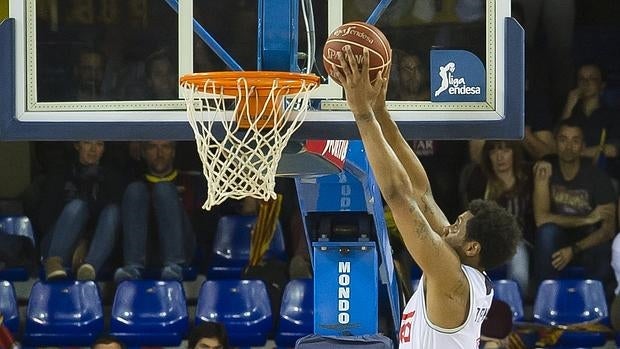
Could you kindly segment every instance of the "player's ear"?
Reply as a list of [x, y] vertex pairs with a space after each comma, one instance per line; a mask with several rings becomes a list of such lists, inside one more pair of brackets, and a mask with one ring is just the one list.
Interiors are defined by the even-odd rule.
[[465, 254], [469, 257], [473, 257], [481, 253], [481, 246], [479, 242], [474, 240], [469, 240], [471, 241], [466, 241], [464, 245], [464, 250]]

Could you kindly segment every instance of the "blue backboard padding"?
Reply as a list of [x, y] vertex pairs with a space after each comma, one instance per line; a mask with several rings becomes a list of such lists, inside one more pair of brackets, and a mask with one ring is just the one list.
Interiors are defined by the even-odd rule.
[[[376, 334], [378, 330], [378, 286], [377, 254], [374, 242], [314, 242], [313, 246], [314, 262], [314, 333], [324, 335], [367, 335]], [[349, 249], [345, 253], [341, 252], [343, 248]]]
[[15, 20], [9, 17], [0, 23], [0, 139], [4, 138], [5, 129], [7, 125], [15, 116], [15, 44], [14, 40], [15, 36]]

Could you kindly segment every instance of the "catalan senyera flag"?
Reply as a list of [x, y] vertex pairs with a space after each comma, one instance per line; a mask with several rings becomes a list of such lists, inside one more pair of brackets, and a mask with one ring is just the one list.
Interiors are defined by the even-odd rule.
[[282, 201], [282, 195], [278, 194], [276, 199], [261, 202], [256, 223], [252, 231], [250, 250], [249, 268], [250, 267], [258, 265], [269, 248], [275, 232], [280, 212]]

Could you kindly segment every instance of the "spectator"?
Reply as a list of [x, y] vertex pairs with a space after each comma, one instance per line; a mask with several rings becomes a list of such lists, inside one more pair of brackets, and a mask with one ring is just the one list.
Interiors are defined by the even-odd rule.
[[121, 341], [114, 337], [109, 335], [102, 335], [92, 344], [91, 349], [126, 349], [126, 348], [125, 344], [121, 342]]
[[[462, 202], [467, 203], [475, 199], [482, 199], [495, 201], [516, 217], [523, 232], [523, 237], [533, 239], [534, 225], [532, 207], [532, 185], [529, 167], [524, 161], [521, 143], [516, 141], [488, 141], [483, 145], [481, 164], [475, 167], [467, 180], [465, 194]], [[527, 293], [529, 289], [529, 254], [526, 241], [522, 240], [517, 246], [517, 252], [508, 263], [508, 278], [516, 280], [523, 292]]]
[[102, 85], [104, 77], [105, 63], [105, 58], [103, 53], [92, 49], [84, 49], [79, 52], [77, 65], [75, 68], [75, 72], [76, 82], [74, 86], [75, 89], [74, 96], [69, 100], [74, 101], [97, 101], [105, 99], [102, 92]]
[[604, 172], [581, 159], [584, 143], [582, 129], [571, 119], [562, 122], [556, 132], [558, 156], [548, 161], [538, 161], [534, 167], [534, 194], [533, 198], [535, 219], [538, 230], [536, 234], [535, 257], [538, 274], [538, 281], [555, 277], [571, 262], [584, 266], [588, 277], [605, 281], [609, 274], [610, 244], [615, 228], [615, 206], [616, 194], [610, 179]]
[[178, 74], [166, 50], [159, 50], [148, 57], [146, 61], [146, 81], [148, 89], [146, 94], [148, 99], [159, 100], [163, 100], [178, 99]]
[[[585, 146], [581, 155], [597, 161], [600, 155], [604, 155], [608, 161], [615, 161], [618, 157], [618, 145], [620, 141], [620, 136], [615, 113], [604, 104], [601, 98], [605, 85], [605, 77], [600, 67], [594, 64], [585, 64], [579, 68], [577, 75], [577, 87], [569, 92], [561, 119], [573, 118], [583, 130]], [[609, 167], [607, 172], [614, 175], [613, 171]]]
[[428, 101], [430, 98], [430, 89], [428, 71], [424, 66], [419, 56], [415, 55], [409, 54], [401, 50], [394, 50], [393, 55], [395, 71], [391, 72], [390, 77], [392, 84], [389, 85], [388, 96], [388, 100], [413, 101]]
[[[41, 226], [48, 232], [43, 240], [44, 268], [48, 279], [67, 277], [64, 267], [72, 262], [72, 255], [81, 237], [92, 242], [83, 262], [77, 270], [77, 279], [82, 280], [93, 280], [111, 252], [116, 238], [120, 219], [119, 204], [122, 195], [123, 185], [122, 177], [110, 167], [101, 166], [99, 162], [104, 151], [104, 141], [81, 141], [74, 144], [78, 154], [77, 161], [60, 171], [49, 174], [44, 187], [42, 200], [39, 210], [39, 219]], [[77, 258], [76, 262], [81, 262], [81, 258]]]
[[222, 324], [214, 322], [205, 322], [194, 327], [188, 337], [188, 349], [228, 349], [229, 347], [226, 329]]
[[182, 266], [192, 260], [195, 249], [195, 238], [188, 212], [196, 206], [194, 200], [200, 197], [195, 193], [207, 192], [192, 187], [191, 178], [180, 173], [174, 168], [175, 148], [174, 141], [145, 141], [141, 146], [141, 154], [146, 163], [147, 169], [143, 178], [130, 184], [123, 197], [122, 208], [124, 267], [118, 269], [114, 276], [116, 283], [124, 280], [141, 278], [147, 257], [147, 236], [150, 227], [156, 226], [159, 239], [159, 253], [153, 253], [161, 256], [162, 271], [161, 278], [167, 280], [182, 280], [183, 276]]

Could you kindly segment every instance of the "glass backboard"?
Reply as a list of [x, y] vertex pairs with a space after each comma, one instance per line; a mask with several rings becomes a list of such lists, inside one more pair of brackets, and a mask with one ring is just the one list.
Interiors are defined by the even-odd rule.
[[293, 137], [299, 139], [356, 139], [358, 134], [340, 87], [327, 77], [322, 66], [322, 46], [330, 32], [344, 22], [361, 20], [376, 24], [390, 40], [394, 56], [390, 80], [389, 105], [392, 115], [409, 139], [521, 138], [523, 131], [523, 31], [510, 17], [510, 1], [412, 0], [306, 0], [286, 2], [270, 0], [251, 1], [149, 0], [9, 0], [9, 19], [0, 25], [0, 139], [52, 140], [99, 139], [119, 140], [136, 139], [193, 139], [178, 83], [179, 75], [192, 72], [226, 70], [308, 70], [323, 77], [321, 86], [313, 95], [306, 121]]

